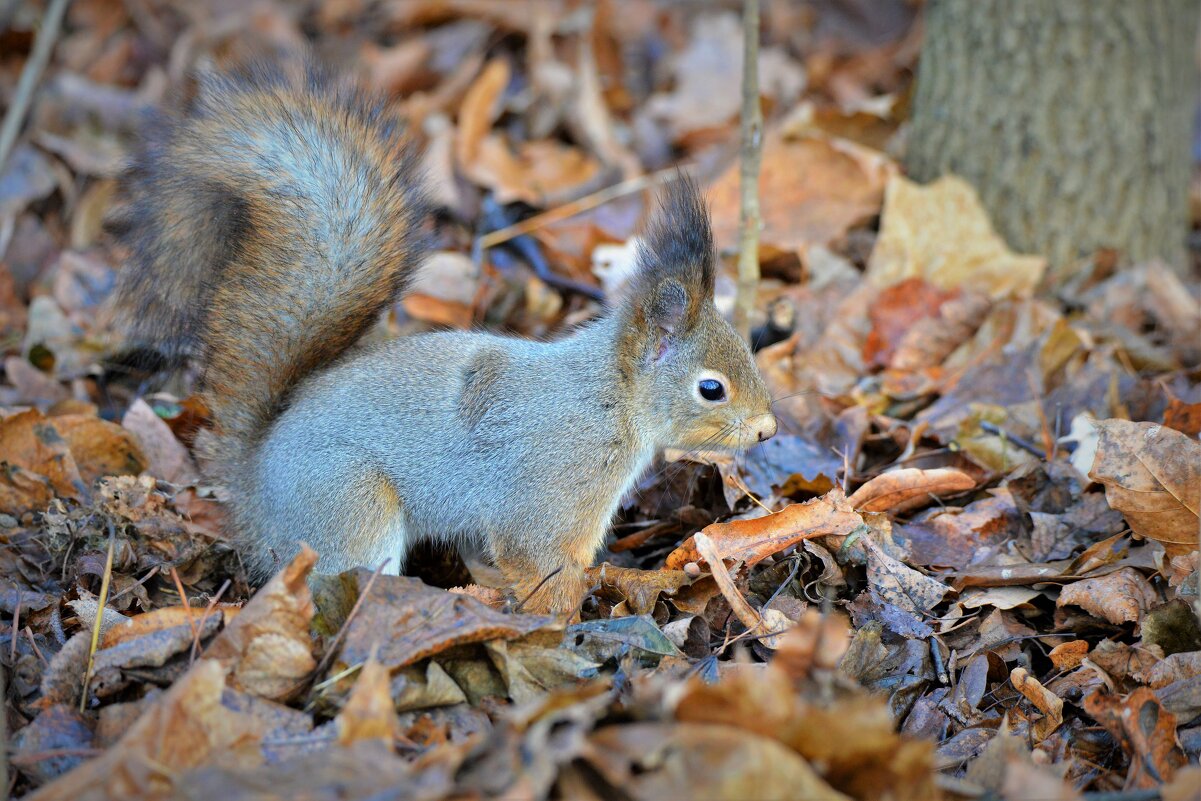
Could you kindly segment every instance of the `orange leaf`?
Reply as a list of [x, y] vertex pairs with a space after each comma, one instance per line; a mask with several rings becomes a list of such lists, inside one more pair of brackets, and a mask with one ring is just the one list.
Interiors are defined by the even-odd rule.
[[916, 505], [924, 505], [931, 495], [946, 495], [973, 489], [976, 485], [974, 479], [962, 471], [950, 468], [941, 468], [926, 470], [915, 468], [905, 468], [882, 474], [870, 480], [853, 493], [848, 500], [854, 509], [868, 512], [903, 511]]
[[[841, 490], [834, 489], [824, 495], [801, 504], [793, 504], [776, 513], [751, 520], [739, 520], [709, 525], [701, 532], [712, 540], [715, 552], [719, 558], [738, 560], [750, 566], [803, 540], [826, 535], [849, 535], [854, 529], [863, 524], [863, 520], [851, 507]], [[702, 561], [695, 543], [695, 537], [691, 537], [666, 558], [665, 569], [682, 569], [686, 563]]]
[[1043, 713], [1044, 717], [1035, 723], [1032, 732], [1035, 742], [1041, 742], [1063, 723], [1063, 700], [1045, 687], [1020, 666], [1011, 670], [1010, 679], [1012, 684], [1030, 703]]
[[1201, 504], [1201, 445], [1179, 431], [1153, 423], [1112, 419], [1093, 422], [1100, 434], [1096, 454], [1089, 477], [1105, 486], [1106, 498], [1111, 508], [1121, 512], [1137, 535], [1161, 542], [1170, 556], [1187, 553], [1198, 548], [1198, 515]]
[[1141, 686], [1125, 698], [1098, 691], [1086, 696], [1083, 703], [1085, 711], [1107, 730], [1122, 746], [1129, 756], [1130, 766], [1124, 789], [1152, 789], [1171, 779], [1173, 773], [1186, 762], [1176, 743], [1176, 717], [1162, 706], [1153, 690]]

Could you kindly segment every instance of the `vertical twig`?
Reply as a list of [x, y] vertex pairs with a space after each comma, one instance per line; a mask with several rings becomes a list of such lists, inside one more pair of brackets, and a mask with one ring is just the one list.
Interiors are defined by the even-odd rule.
[[68, 0], [51, 0], [44, 15], [38, 32], [33, 51], [25, 63], [10, 105], [0, 127], [0, 173], [2, 173], [11, 150], [15, 142], [31, 102], [34, 90], [48, 61], [59, 31]]
[[5, 666], [0, 662], [0, 798], [8, 799], [9, 783], [8, 753], [9, 749], [7, 725], [7, 692]]
[[736, 302], [734, 318], [735, 327], [745, 339], [750, 340], [750, 321], [759, 279], [759, 229], [760, 225], [759, 184], [763, 122], [759, 96], [758, 65], [759, 43], [759, 0], [744, 0], [743, 28], [744, 38], [744, 58], [742, 88], [740, 171], [740, 240]]
[[110, 523], [108, 548], [105, 568], [102, 579], [95, 620], [93, 625], [87, 663], [83, 683], [80, 705], [80, 712], [85, 712], [88, 699], [88, 691], [94, 668], [94, 659], [100, 637], [103, 615], [107, 603], [111, 579], [115, 549], [115, 530]]

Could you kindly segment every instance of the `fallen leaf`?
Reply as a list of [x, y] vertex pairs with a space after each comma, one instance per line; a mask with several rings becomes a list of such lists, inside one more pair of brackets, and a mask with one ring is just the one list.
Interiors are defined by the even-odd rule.
[[[775, 253], [789, 253], [829, 244], [844, 236], [848, 229], [878, 213], [889, 168], [867, 169], [862, 160], [825, 138], [786, 139], [777, 131], [768, 131], [764, 137], [760, 183], [762, 226], [760, 234], [761, 258], [769, 258]], [[735, 162], [706, 192], [712, 211], [714, 237], [720, 251], [734, 250], [738, 239], [739, 166]]]
[[891, 604], [905, 611], [921, 616], [928, 615], [950, 590], [947, 586], [907, 566], [885, 553], [870, 536], [863, 536], [862, 541], [868, 555], [868, 575], [871, 593], [880, 603]]
[[938, 315], [943, 304], [957, 296], [957, 291], [946, 291], [929, 283], [918, 277], [912, 277], [881, 290], [870, 307], [869, 312], [872, 327], [863, 346], [863, 359], [868, 366], [881, 367], [888, 365], [906, 333], [917, 323]]
[[117, 743], [99, 756], [29, 796], [30, 801], [105, 801], [111, 799], [139, 798], [153, 801], [175, 797], [175, 779], [184, 771], [203, 764], [219, 761], [229, 768], [255, 766], [263, 761], [258, 744], [266, 726], [252, 715], [234, 713], [222, 705], [221, 698], [226, 682], [226, 672], [218, 661], [205, 659], [199, 661], [158, 700], [149, 707]]
[[595, 664], [600, 664], [633, 652], [642, 662], [657, 663], [662, 657], [680, 656], [681, 652], [664, 634], [649, 616], [641, 615], [586, 621], [571, 625], [565, 633], [564, 642], [571, 649]]
[[[42, 710], [34, 720], [16, 733], [12, 740], [11, 761], [25, 774], [35, 780], [36, 784], [44, 784], [66, 773], [84, 762], [87, 749], [93, 747], [93, 723], [74, 707], [56, 703]], [[45, 758], [46, 754], [58, 751], [64, 755]]]
[[1164, 709], [1153, 691], [1145, 687], [1141, 687], [1123, 698], [1101, 691], [1086, 696], [1083, 701], [1084, 710], [1114, 737], [1129, 756], [1130, 765], [1127, 775], [1124, 789], [1151, 789], [1171, 780], [1176, 770], [1186, 763], [1176, 743], [1177, 718]]
[[989, 606], [999, 609], [1010, 609], [1027, 604], [1034, 599], [1043, 595], [1042, 591], [1022, 586], [1003, 586], [984, 589], [969, 589], [960, 596], [960, 605], [967, 609], [972, 609]]
[[683, 797], [738, 801], [749, 798], [785, 801], [800, 798], [816, 801], [849, 801], [849, 797], [830, 788], [804, 759], [775, 740], [731, 727], [696, 723], [638, 723], [603, 727], [591, 735], [583, 757], [613, 789], [612, 796], [619, 792], [631, 798], [653, 801], [666, 798]]
[[139, 398], [127, 410], [122, 420], [122, 426], [132, 434], [146, 460], [145, 470], [151, 475], [175, 484], [194, 484], [199, 478], [198, 472], [186, 447], [177, 438], [165, 421], [157, 415], [145, 401]]
[[1010, 760], [1005, 771], [1000, 794], [1005, 801], [1030, 801], [1034, 799], [1041, 801], [1084, 801], [1084, 797], [1078, 792], [1051, 766], [1038, 765], [1029, 760]]
[[303, 681], [316, 667], [309, 630], [315, 609], [306, 580], [317, 560], [317, 554], [303, 545], [300, 553], [255, 594], [248, 604], [208, 647], [203, 654], [206, 659], [218, 661], [228, 671], [230, 687], [255, 696], [272, 700], [287, 700], [303, 688]]
[[88, 486], [84, 481], [69, 446], [52, 421], [33, 409], [8, 416], [0, 421], [0, 452], [5, 469], [0, 477], [7, 480], [0, 481], [0, 511], [16, 515], [29, 510], [44, 510], [53, 497], [82, 500], [88, 496]]
[[847, 651], [850, 641], [850, 628], [846, 617], [837, 612], [825, 614], [812, 607], [807, 610], [796, 624], [780, 638], [772, 664], [785, 672], [795, 682], [808, 676], [814, 668], [829, 670], [835, 669]]
[[712, 576], [735, 615], [751, 634], [757, 635], [764, 646], [774, 649], [779, 645], [780, 637], [793, 623], [777, 609], [764, 609], [761, 613], [754, 610], [736, 587], [734, 580], [726, 568], [723, 560], [718, 556], [713, 544], [704, 533], [700, 532], [693, 537], [698, 553], [708, 566]]
[[948, 174], [923, 187], [899, 175], [890, 178], [886, 190], [880, 232], [870, 258], [866, 278], [877, 286], [888, 286], [910, 277], [920, 277], [944, 289], [970, 287], [987, 292], [991, 298], [1031, 295], [1041, 281], [1046, 268], [1046, 258], [1014, 254], [993, 227], [974, 189], [958, 176]]
[[1189, 765], [1178, 771], [1173, 779], [1162, 787], [1160, 793], [1163, 801], [1201, 801], [1201, 766]]
[[507, 61], [498, 58], [488, 62], [466, 93], [459, 109], [456, 145], [456, 159], [461, 169], [466, 170], [476, 162], [482, 141], [488, 133], [499, 112], [500, 99], [509, 82], [511, 74]]
[[1134, 531], [1143, 537], [1161, 542], [1170, 556], [1187, 553], [1198, 548], [1199, 509], [1201, 505], [1201, 444], [1176, 430], [1152, 423], [1111, 419], [1093, 422], [1101, 437], [1089, 477], [1105, 486], [1106, 497], [1111, 507], [1122, 513]]
[[1159, 603], [1159, 597], [1151, 585], [1138, 570], [1127, 567], [1104, 576], [1073, 582], [1062, 587], [1057, 603], [1057, 607], [1072, 605], [1080, 606], [1089, 612], [1116, 625], [1140, 620], [1148, 609]]
[[1016, 667], [1010, 673], [1010, 680], [1014, 688], [1019, 692], [1037, 709], [1043, 713], [1043, 717], [1036, 721], [1032, 730], [1033, 739], [1036, 744], [1045, 739], [1063, 723], [1063, 700], [1045, 687], [1022, 667]]
[[1073, 670], [1081, 665], [1089, 650], [1089, 643], [1084, 640], [1072, 640], [1058, 645], [1050, 651], [1048, 655], [1056, 669], [1062, 672]]
[[[331, 673], [337, 673], [351, 665], [364, 662], [374, 654], [381, 664], [392, 670], [435, 655], [455, 646], [501, 639], [515, 639], [540, 630], [553, 631], [558, 625], [553, 618], [524, 614], [509, 614], [495, 610], [471, 597], [430, 587], [416, 578], [380, 575], [376, 578], [356, 615], [348, 622], [340, 654], [331, 667]], [[341, 579], [355, 585], [357, 594], [371, 575], [370, 571], [358, 570], [342, 575]]]
[[922, 505], [929, 502], [931, 496], [954, 494], [972, 489], [976, 486], [976, 481], [962, 471], [950, 468], [940, 468], [928, 470], [913, 468], [903, 468], [881, 474], [870, 480], [854, 492], [847, 500], [851, 506], [860, 512], [901, 512], [913, 507], [916, 500]]
[[399, 722], [390, 690], [390, 677], [388, 672], [377, 660], [369, 659], [360, 671], [347, 701], [335, 719], [339, 745], [345, 746], [359, 740], [369, 739], [380, 740], [390, 746], [400, 732]]
[[636, 615], [648, 614], [654, 611], [655, 605], [662, 596], [674, 596], [680, 588], [691, 583], [691, 579], [681, 570], [642, 570], [605, 564], [587, 570], [590, 581], [599, 582], [602, 587], [614, 591], [624, 599], [631, 612]]
[[[848, 535], [863, 523], [861, 516], [855, 512], [841, 491], [836, 488], [824, 495], [801, 504], [790, 505], [778, 512], [759, 518], [711, 524], [701, 531], [713, 542], [715, 552], [719, 558], [743, 562], [748, 566], [753, 566], [765, 558], [810, 538], [829, 535]], [[665, 569], [681, 569], [688, 563], [702, 561], [695, 544], [695, 537], [690, 537], [666, 558]]]
[[[743, 43], [738, 15], [721, 13], [700, 15], [693, 21], [685, 48], [671, 59], [671, 70], [675, 80], [672, 92], [653, 95], [646, 106], [649, 115], [666, 123], [675, 141], [703, 139], [725, 131], [728, 123], [739, 114]], [[805, 84], [804, 70], [781, 48], [765, 46], [759, 52], [759, 93], [790, 106]]]

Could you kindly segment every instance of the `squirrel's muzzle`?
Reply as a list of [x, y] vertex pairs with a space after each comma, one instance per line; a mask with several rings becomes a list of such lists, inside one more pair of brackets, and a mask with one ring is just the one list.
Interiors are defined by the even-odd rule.
[[776, 418], [773, 414], [769, 413], [758, 418], [756, 423], [752, 424], [752, 434], [759, 443], [768, 440], [776, 434], [778, 429], [778, 424]]

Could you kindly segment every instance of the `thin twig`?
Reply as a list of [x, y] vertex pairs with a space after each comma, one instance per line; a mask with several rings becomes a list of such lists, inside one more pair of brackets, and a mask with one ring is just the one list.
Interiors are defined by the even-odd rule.
[[1046, 458], [1046, 451], [1038, 447], [1029, 441], [1019, 436], [1014, 434], [999, 426], [988, 421], [981, 421], [980, 426], [981, 430], [994, 435], [999, 436], [1015, 445], [1019, 448], [1041, 459]]
[[19, 623], [22, 599], [22, 591], [19, 589], [12, 622], [11, 637], [10, 664], [16, 665], [17, 651], [17, 643], [19, 628]]
[[530, 233], [545, 226], [590, 210], [620, 197], [675, 179], [679, 172], [676, 167], [649, 174], [635, 177], [610, 186], [566, 204], [546, 211], [510, 226], [486, 234], [477, 240], [477, 250], [481, 252], [506, 242], [518, 236]]
[[43, 17], [33, 51], [24, 65], [14, 96], [0, 127], [0, 174], [3, 171], [32, 101], [34, 90], [49, 59], [60, 30], [63, 17], [69, 0], [51, 0]]
[[141, 586], [159, 573], [160, 566], [156, 565], [150, 569], [146, 575], [141, 579], [117, 593], [109, 601], [114, 602]]
[[36, 656], [44, 665], [48, 665], [49, 663], [37, 644], [30, 626], [26, 625], [24, 631]]
[[546, 583], [552, 578], [558, 574], [564, 569], [560, 566], [542, 578], [536, 586], [531, 590], [529, 594], [516, 605], [513, 610], [514, 613], [519, 613], [526, 603], [539, 592]]
[[93, 626], [88, 658], [81, 695], [80, 706], [80, 712], [85, 711], [88, 698], [88, 689], [94, 668], [94, 657], [98, 646], [104, 610], [106, 606], [111, 579], [115, 548], [115, 528], [110, 525], [109, 530], [109, 541], [105, 567], [99, 595], [97, 601], [97, 610]]
[[185, 611], [194, 642], [199, 639], [199, 630], [193, 616], [190, 604], [183, 586], [176, 569], [173, 565], [170, 569], [170, 574]]
[[198, 624], [194, 629], [193, 634], [193, 640], [190, 655], [189, 664], [193, 663], [197, 658], [200, 640], [200, 636], [204, 629], [205, 624], [209, 615], [221, 598], [223, 594], [231, 584], [231, 580], [227, 578], [220, 587], [207, 606]]
[[7, 719], [7, 707], [8, 699], [7, 694], [6, 669], [0, 661], [0, 792], [3, 792], [3, 797], [8, 798], [9, 778], [9, 770], [8, 755], [9, 749]]
[[744, 0], [743, 26], [744, 40], [744, 54], [742, 90], [740, 173], [740, 234], [737, 291], [734, 319], [735, 328], [745, 340], [750, 341], [750, 320], [759, 281], [759, 229], [761, 221], [759, 198], [759, 181], [761, 160], [763, 120], [759, 94], [758, 66], [759, 46], [759, 0]]

